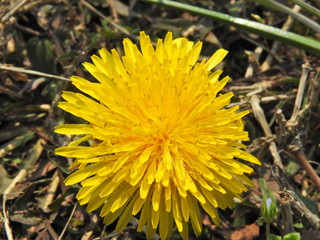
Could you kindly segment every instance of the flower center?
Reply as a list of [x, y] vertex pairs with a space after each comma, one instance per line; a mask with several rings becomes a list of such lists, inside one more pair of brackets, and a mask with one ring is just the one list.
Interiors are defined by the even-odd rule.
[[161, 145], [162, 144], [165, 142], [169, 141], [171, 140], [171, 136], [167, 133], [158, 133], [154, 138], [153, 136], [153, 140], [156, 142]]

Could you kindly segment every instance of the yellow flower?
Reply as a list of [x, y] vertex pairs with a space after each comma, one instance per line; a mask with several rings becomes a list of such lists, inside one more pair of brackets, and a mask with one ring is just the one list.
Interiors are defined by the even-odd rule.
[[142, 231], [146, 225], [147, 238], [152, 238], [158, 227], [161, 239], [168, 239], [175, 224], [182, 237], [188, 240], [188, 222], [191, 222], [195, 234], [199, 235], [202, 230], [201, 206], [209, 215], [215, 223], [220, 224], [216, 209], [233, 208], [235, 196], [240, 199], [239, 193], [248, 190], [243, 183], [251, 186], [252, 182], [243, 174], [253, 172], [252, 168], [237, 160], [237, 158], [257, 164], [261, 164], [256, 158], [243, 150], [245, 146], [238, 141], [249, 141], [248, 134], [244, 129], [241, 119], [248, 111], [237, 112], [238, 106], [224, 108], [230, 103], [233, 93], [218, 94], [230, 77], [225, 77], [219, 81], [222, 70], [210, 72], [227, 54], [226, 50], [220, 49], [206, 61], [197, 62], [202, 46], [201, 42], [195, 43], [184, 38], [172, 39], [172, 33], [168, 33], [164, 40], [159, 39], [154, 49], [148, 35], [141, 31], [140, 36], [140, 49], [128, 39], [123, 39], [124, 56], [120, 57], [116, 50], [108, 51], [104, 49], [99, 50], [100, 57], [92, 55], [93, 64], [84, 62], [84, 67], [97, 79], [95, 83], [76, 76], [71, 77], [72, 83], [85, 94], [69, 92], [64, 92], [62, 96], [67, 102], [60, 102], [59, 107], [70, 113], [87, 121], [89, 124], [66, 124], [56, 127], [56, 133], [66, 134], [83, 135], [67, 146], [56, 149], [58, 155], [77, 158], [70, 169], [78, 169], [65, 180], [66, 185], [81, 183], [82, 187], [76, 196], [80, 204], [88, 204], [87, 211], [92, 211], [102, 206], [100, 214], [104, 219], [104, 224], [110, 224], [118, 218], [116, 231], [120, 232], [128, 223], [133, 215], [139, 215], [138, 231]]

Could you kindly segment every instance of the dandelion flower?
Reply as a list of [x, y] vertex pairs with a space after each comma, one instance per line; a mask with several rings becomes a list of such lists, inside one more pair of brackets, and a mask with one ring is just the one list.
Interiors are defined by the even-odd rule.
[[140, 32], [140, 49], [128, 39], [123, 40], [124, 56], [120, 57], [115, 49], [109, 51], [101, 49], [98, 56], [92, 55], [92, 63], [83, 63], [84, 67], [97, 79], [95, 83], [76, 76], [71, 77], [72, 83], [84, 93], [63, 92], [62, 97], [67, 101], [59, 103], [59, 107], [68, 112], [87, 121], [87, 124], [66, 124], [56, 127], [56, 133], [81, 136], [67, 146], [56, 149], [58, 155], [76, 158], [70, 169], [77, 169], [64, 181], [68, 185], [81, 183], [81, 188], [76, 196], [80, 204], [87, 204], [88, 213], [101, 207], [100, 214], [107, 225], [117, 220], [116, 231], [120, 233], [134, 215], [139, 219], [137, 230], [142, 231], [145, 226], [147, 238], [151, 239], [158, 228], [161, 239], [168, 239], [175, 225], [183, 239], [188, 239], [188, 225], [190, 221], [194, 232], [198, 236], [202, 230], [201, 207], [217, 225], [219, 221], [216, 208], [233, 208], [235, 197], [241, 199], [239, 194], [247, 190], [245, 185], [252, 185], [251, 181], [244, 174], [254, 171], [239, 159], [260, 165], [256, 158], [243, 150], [246, 146], [239, 142], [249, 140], [241, 119], [248, 111], [237, 112], [238, 106], [224, 108], [230, 103], [233, 93], [218, 94], [230, 78], [226, 77], [219, 80], [222, 71], [211, 71], [227, 54], [227, 50], [219, 49], [207, 60], [198, 61], [202, 43], [189, 41], [185, 38], [173, 39], [172, 33], [168, 33], [164, 40], [159, 39], [154, 48], [147, 34]]

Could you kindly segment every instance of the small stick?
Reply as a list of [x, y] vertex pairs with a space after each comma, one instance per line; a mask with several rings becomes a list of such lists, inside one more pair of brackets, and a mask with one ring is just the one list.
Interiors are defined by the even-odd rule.
[[18, 22], [14, 22], [15, 26], [20, 29], [26, 32], [37, 36], [41, 36], [41, 33], [38, 31], [31, 29], [33, 28], [26, 27], [17, 23]]
[[9, 66], [3, 65], [5, 64], [0, 64], [0, 70], [4, 70], [9, 71], [18, 72], [22, 73], [35, 75], [40, 76], [56, 79], [66, 81], [71, 81], [70, 79], [63, 77], [54, 75], [41, 72], [32, 70], [30, 70], [18, 67]]
[[10, 9], [10, 11], [6, 13], [6, 14], [1, 17], [1, 23], [3, 23], [7, 22], [10, 18], [12, 16], [25, 4], [30, 0], [22, 0], [18, 2], [14, 7]]
[[74, 206], [69, 218], [66, 224], [59, 237], [57, 240], [61, 240], [68, 227], [68, 226], [70, 223], [72, 219], [72, 215], [73, 216], [75, 211], [77, 207], [77, 202]]
[[261, 102], [269, 102], [279, 100], [288, 99], [289, 97], [289, 96], [282, 94], [278, 94], [280, 95], [272, 96], [266, 96], [261, 98]]
[[294, 126], [298, 124], [297, 121], [298, 114], [301, 106], [302, 101], [308, 75], [311, 69], [310, 64], [306, 63], [302, 65], [302, 72], [300, 80], [297, 94], [292, 115], [290, 119], [287, 123], [288, 126]]

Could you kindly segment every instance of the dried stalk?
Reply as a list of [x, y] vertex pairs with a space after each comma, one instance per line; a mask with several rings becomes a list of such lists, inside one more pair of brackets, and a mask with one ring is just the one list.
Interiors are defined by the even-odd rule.
[[290, 202], [291, 209], [294, 214], [294, 216], [298, 218], [302, 221], [303, 225], [314, 230], [318, 230], [320, 227], [320, 219], [309, 210], [294, 191], [286, 190], [282, 191], [279, 192], [279, 194], [282, 202], [283, 200], [281, 199], [286, 199], [286, 201]]
[[[272, 44], [272, 46], [270, 50], [266, 49], [258, 43], [253, 43], [258, 45], [259, 46], [255, 49], [254, 53], [246, 54], [248, 55], [249, 63], [250, 63], [245, 74], [245, 77], [249, 77], [261, 70], [262, 72], [267, 70], [270, 68], [271, 62], [275, 57], [278, 62], [282, 62], [283, 61], [279, 56], [278, 58], [276, 54], [281, 44], [280, 42], [276, 41]], [[263, 49], [264, 50], [270, 53], [269, 54], [265, 61], [260, 65], [255, 65], [259, 67], [258, 68], [254, 66], [255, 62], [259, 62], [257, 60], [259, 59], [261, 54], [262, 54]], [[284, 24], [282, 28], [282, 30], [289, 30], [292, 26], [294, 22], [292, 17], [290, 16], [289, 16]], [[299, 12], [301, 8], [297, 5], [295, 5], [292, 10], [292, 11], [297, 12]], [[254, 57], [255, 61], [250, 61], [250, 57]]]
[[304, 65], [300, 83], [297, 95], [297, 98], [295, 102], [294, 111], [291, 118], [285, 126], [287, 135], [283, 137], [282, 141], [287, 141], [291, 138], [292, 140], [290, 144], [287, 148], [294, 154], [298, 161], [300, 165], [307, 173], [310, 177], [314, 184], [320, 189], [320, 179], [318, 175], [310, 164], [305, 155], [303, 151], [303, 145], [301, 140], [301, 136], [307, 127], [305, 126], [308, 121], [305, 120], [310, 116], [312, 107], [316, 105], [319, 97], [320, 91], [320, 73], [318, 72], [315, 76], [311, 74], [311, 79], [310, 84], [307, 95], [307, 104], [299, 111], [301, 104], [305, 87], [306, 82], [305, 77], [306, 79], [311, 67], [308, 65]]
[[71, 81], [70, 79], [63, 77], [55, 75], [45, 73], [33, 70], [30, 70], [18, 67], [9, 66], [3, 65], [5, 64], [0, 64], [0, 70], [4, 70], [9, 71], [18, 72], [22, 73], [35, 75], [44, 77], [56, 79], [66, 81]]
[[284, 228], [284, 234], [288, 234], [289, 233], [294, 232], [293, 221], [291, 209], [291, 200], [290, 195], [284, 194], [284, 192], [281, 192], [279, 193], [280, 197], [280, 201], [282, 220]]
[[[271, 137], [274, 135], [273, 134], [269, 126], [265, 116], [264, 112], [259, 103], [259, 100], [257, 96], [255, 95], [251, 97], [251, 103], [253, 112], [255, 117], [260, 124], [264, 132], [266, 137]], [[270, 141], [269, 149], [272, 155], [274, 160], [274, 164], [278, 166], [279, 168], [283, 169], [283, 165], [281, 159], [281, 158], [278, 152], [277, 147], [274, 141], [272, 141], [271, 143]]]
[[288, 126], [294, 126], [298, 124], [297, 117], [298, 117], [298, 113], [300, 109], [303, 97], [306, 84], [306, 81], [309, 73], [311, 69], [310, 65], [307, 63], [302, 65], [302, 72], [299, 84], [298, 90], [295, 101], [294, 108], [292, 115], [290, 119], [287, 123]]
[[8, 195], [12, 192], [14, 188], [17, 183], [22, 181], [27, 175], [28, 169], [33, 166], [33, 165], [40, 156], [43, 150], [42, 144], [44, 140], [40, 139], [39, 139], [35, 145], [34, 147], [34, 151], [29, 155], [27, 159], [25, 159], [26, 164], [24, 168], [20, 171], [11, 183], [7, 188], [3, 194], [3, 200], [2, 204], [3, 210], [3, 216], [5, 225], [5, 229], [8, 240], [13, 240], [13, 236], [11, 226], [10, 228], [10, 223], [6, 208], [6, 202], [8, 198]]

